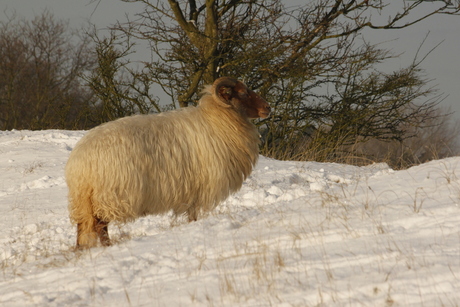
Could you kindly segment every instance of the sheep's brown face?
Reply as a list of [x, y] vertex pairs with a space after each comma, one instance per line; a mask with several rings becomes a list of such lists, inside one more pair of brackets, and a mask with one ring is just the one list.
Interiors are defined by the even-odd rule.
[[236, 95], [242, 108], [244, 109], [246, 113], [249, 118], [266, 118], [270, 115], [271, 109], [268, 103], [261, 97], [253, 91], [248, 89], [243, 83], [239, 82], [235, 87]]
[[250, 118], [266, 118], [270, 115], [271, 109], [268, 103], [261, 97], [253, 91], [248, 89], [245, 84], [232, 78], [223, 77], [215, 81], [215, 86], [218, 97], [224, 102], [245, 113]]
[[270, 115], [271, 109], [269, 105], [264, 99], [254, 92], [250, 90], [248, 90], [249, 98], [249, 107], [247, 107], [247, 111], [248, 117], [253, 118], [266, 118]]

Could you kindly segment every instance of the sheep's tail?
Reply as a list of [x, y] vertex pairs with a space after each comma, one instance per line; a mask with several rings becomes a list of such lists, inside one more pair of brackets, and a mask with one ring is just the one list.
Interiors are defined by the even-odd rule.
[[88, 189], [77, 189], [79, 192], [69, 193], [69, 209], [71, 221], [77, 224], [77, 233], [76, 248], [90, 248], [96, 246], [99, 238], [103, 246], [111, 245], [110, 244], [107, 228], [108, 223], [100, 220], [94, 215], [92, 199], [92, 191]]

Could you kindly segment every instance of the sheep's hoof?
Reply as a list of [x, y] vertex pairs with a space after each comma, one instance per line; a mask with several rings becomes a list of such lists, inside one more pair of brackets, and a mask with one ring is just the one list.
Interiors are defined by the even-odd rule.
[[197, 219], [197, 214], [196, 210], [192, 209], [188, 209], [190, 210], [187, 210], [188, 221], [190, 222], [194, 222], [197, 221], [198, 217]]

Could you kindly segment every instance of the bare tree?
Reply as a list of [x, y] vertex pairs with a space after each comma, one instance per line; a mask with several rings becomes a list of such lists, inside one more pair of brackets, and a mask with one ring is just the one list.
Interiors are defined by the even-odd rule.
[[145, 114], [152, 112], [161, 112], [162, 108], [158, 103], [158, 99], [150, 95], [150, 87], [152, 83], [146, 75], [129, 67], [129, 62], [125, 59], [131, 52], [132, 44], [120, 42], [115, 34], [111, 32], [109, 37], [101, 39], [98, 37], [96, 29], [90, 35], [96, 45], [94, 57], [97, 59], [97, 66], [88, 74], [83, 76], [88, 85], [95, 94], [95, 106], [99, 111], [99, 121], [103, 122], [138, 113]]
[[[280, 0], [219, 1], [215, 0], [189, 1], [128, 0], [143, 5], [145, 9], [132, 20], [114, 25], [113, 29], [128, 39], [138, 39], [149, 43], [152, 51], [152, 61], [145, 63], [142, 72], [148, 81], [159, 86], [181, 107], [196, 103], [201, 86], [224, 74], [245, 80], [251, 88], [257, 89], [274, 107], [273, 117], [258, 123], [262, 128], [265, 141], [262, 153], [278, 157], [293, 158], [301, 152], [316, 149], [320, 144], [326, 149], [374, 138], [385, 140], [401, 140], [412, 135], [403, 127], [412, 126], [421, 127], [431, 116], [442, 98], [430, 87], [417, 58], [408, 67], [389, 73], [378, 72], [376, 65], [393, 57], [391, 53], [367, 42], [360, 34], [365, 28], [380, 31], [410, 27], [435, 14], [459, 14], [460, 8], [459, 1], [433, 3], [427, 13], [414, 19], [412, 13], [426, 1], [400, 1], [397, 13], [387, 13], [387, 6], [394, 3], [390, 1], [372, 0], [355, 1], [335, 0], [317, 0], [293, 7]], [[386, 17], [375, 20], [375, 16]]]
[[0, 125], [2, 129], [35, 129], [58, 128], [73, 128], [86, 126], [90, 111], [88, 107], [93, 94], [80, 83], [79, 74], [94, 65], [89, 55], [89, 40], [75, 32], [70, 31], [67, 23], [55, 19], [49, 12], [45, 12], [30, 21], [22, 20], [12, 17], [6, 22], [0, 22]]

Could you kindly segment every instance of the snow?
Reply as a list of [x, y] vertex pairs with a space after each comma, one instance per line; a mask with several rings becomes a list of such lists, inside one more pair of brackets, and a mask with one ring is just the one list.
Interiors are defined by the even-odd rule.
[[88, 251], [74, 251], [76, 227], [69, 223], [66, 198], [67, 192], [63, 170], [70, 151], [85, 131], [2, 131], [0, 137], [0, 306], [310, 306], [458, 306], [460, 299], [460, 181], [460, 156], [431, 162], [401, 171], [394, 171], [385, 164], [376, 164], [365, 167], [315, 162], [284, 162], [262, 157], [252, 175], [245, 182], [242, 189], [216, 208], [214, 212], [194, 223], [187, 223], [170, 215], [145, 217], [127, 225], [109, 225], [109, 232], [116, 244], [107, 248], [95, 248]]

